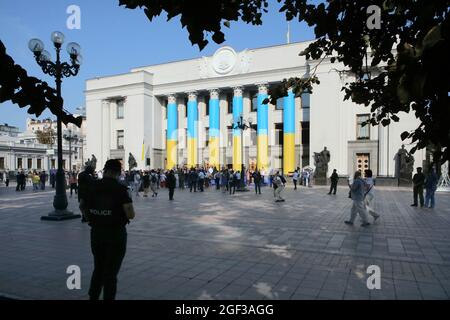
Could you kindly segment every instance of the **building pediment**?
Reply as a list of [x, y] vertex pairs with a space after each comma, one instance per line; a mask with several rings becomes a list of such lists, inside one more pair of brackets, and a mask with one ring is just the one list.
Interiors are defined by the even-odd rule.
[[238, 53], [230, 46], [225, 46], [220, 48], [210, 57], [202, 57], [199, 61], [199, 74], [201, 79], [225, 76], [248, 73], [250, 68], [251, 60], [251, 53], [247, 49]]

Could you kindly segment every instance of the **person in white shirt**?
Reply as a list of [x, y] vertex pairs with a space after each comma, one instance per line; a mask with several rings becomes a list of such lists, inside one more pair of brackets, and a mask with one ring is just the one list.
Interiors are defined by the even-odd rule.
[[139, 191], [141, 183], [141, 177], [139, 172], [137, 171], [135, 171], [134, 174], [134, 188], [135, 194], [138, 198], [139, 196]]
[[294, 190], [297, 190], [297, 184], [299, 177], [298, 169], [294, 171], [293, 176]]
[[373, 208], [373, 203], [375, 195], [374, 186], [374, 180], [372, 176], [372, 170], [368, 169], [369, 170], [365, 170], [365, 179], [364, 179], [366, 186], [364, 201], [366, 207], [367, 213], [371, 215], [374, 219], [375, 222], [380, 216]]
[[286, 180], [280, 175], [278, 171], [274, 174], [273, 180], [274, 194], [275, 198], [275, 202], [283, 202], [286, 200], [281, 197], [281, 194], [285, 187], [285, 184]]

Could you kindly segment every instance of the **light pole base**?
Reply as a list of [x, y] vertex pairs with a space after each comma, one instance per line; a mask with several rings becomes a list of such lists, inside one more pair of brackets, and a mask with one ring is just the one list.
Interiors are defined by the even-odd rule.
[[66, 210], [55, 210], [51, 212], [46, 216], [41, 216], [41, 220], [52, 221], [59, 221], [73, 219], [77, 219], [81, 218], [81, 214], [74, 214], [73, 212]]

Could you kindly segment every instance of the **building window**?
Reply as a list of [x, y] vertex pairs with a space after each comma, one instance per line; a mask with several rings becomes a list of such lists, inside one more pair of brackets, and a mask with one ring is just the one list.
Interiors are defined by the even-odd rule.
[[208, 147], [209, 145], [209, 128], [205, 128], [205, 147]]
[[124, 149], [124, 130], [118, 130], [117, 133], [117, 149]]
[[0, 169], [5, 169], [5, 159], [4, 157], [0, 157]]
[[28, 158], [27, 161], [27, 167], [28, 169], [32, 169], [33, 167], [32, 163], [32, 159], [30, 158]]
[[371, 125], [367, 124], [363, 126], [363, 123], [370, 119], [370, 115], [368, 114], [359, 114], [361, 115], [356, 115], [357, 121], [357, 140], [366, 140], [370, 139], [370, 126]]
[[302, 122], [300, 123], [301, 131], [301, 144], [304, 145], [309, 145], [310, 135], [310, 122]]
[[253, 146], [257, 145], [257, 125], [253, 124], [252, 124], [250, 130], [250, 135], [251, 145]]
[[284, 97], [279, 98], [277, 99], [275, 109], [278, 110], [283, 110], [284, 106], [283, 107], [284, 101]]
[[18, 169], [22, 169], [23, 164], [22, 163], [22, 158], [18, 158], [17, 161], [18, 161], [17, 165]]
[[228, 147], [231, 147], [233, 142], [233, 133], [232, 126], [227, 126], [227, 139]]
[[37, 159], [37, 169], [42, 169], [42, 159]]
[[64, 158], [62, 161], [62, 165], [63, 169], [66, 169], [66, 161]]
[[276, 123], [274, 124], [275, 128], [275, 144], [278, 145], [283, 145], [283, 123]]
[[208, 116], [209, 116], [209, 106], [210, 96], [208, 95], [206, 95], [204, 99], [205, 105], [205, 115]]
[[258, 103], [258, 92], [256, 91], [250, 91], [250, 105], [251, 103], [250, 110], [251, 112], [255, 112], [257, 111]]
[[227, 110], [228, 114], [234, 113], [233, 112], [233, 93], [227, 93], [226, 96], [227, 106]]
[[55, 169], [55, 159], [51, 159], [51, 168], [54, 169]]
[[119, 100], [115, 103], [117, 103], [117, 119], [123, 119], [124, 117], [124, 100]]

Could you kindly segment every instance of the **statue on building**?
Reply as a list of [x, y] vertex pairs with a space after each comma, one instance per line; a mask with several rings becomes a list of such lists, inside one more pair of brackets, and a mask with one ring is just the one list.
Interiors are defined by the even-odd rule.
[[130, 172], [133, 168], [137, 167], [137, 163], [135, 158], [131, 153], [130, 151], [128, 160], [129, 168]]
[[314, 160], [315, 170], [314, 175], [316, 184], [326, 184], [327, 175], [328, 169], [328, 164], [330, 160], [330, 153], [328, 149], [327, 151], [327, 147], [324, 147], [324, 148], [320, 153], [314, 152]]
[[414, 169], [414, 157], [406, 150], [404, 145], [402, 145], [402, 146], [398, 151], [396, 155], [396, 169], [397, 173], [396, 176], [401, 180], [406, 182], [410, 182], [412, 178], [412, 174]]
[[91, 159], [87, 158], [89, 159], [85, 162], [85, 167], [92, 167], [95, 171], [96, 167], [97, 159], [92, 153], [92, 157]]

